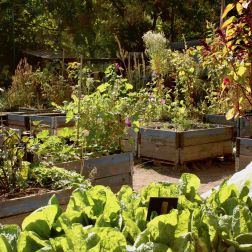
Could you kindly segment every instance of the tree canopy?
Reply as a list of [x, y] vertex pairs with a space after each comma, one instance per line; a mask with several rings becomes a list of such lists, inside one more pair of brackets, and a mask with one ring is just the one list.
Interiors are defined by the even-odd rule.
[[117, 47], [115, 40], [115, 35], [117, 36], [123, 48], [128, 51], [144, 51], [142, 38], [143, 34], [149, 30], [155, 30], [162, 31], [170, 41], [175, 41], [182, 40], [184, 35], [187, 40], [203, 38], [206, 30], [206, 20], [217, 23], [219, 22], [220, 8], [220, 0], [148, 0], [144, 1], [138, 0], [75, 0], [71, 1], [65, 0], [0, 0], [0, 45], [2, 53], [0, 57], [2, 63], [15, 66], [18, 52], [25, 49], [41, 49], [60, 50], [64, 48], [69, 51], [81, 53], [87, 57], [106, 57], [115, 56]]

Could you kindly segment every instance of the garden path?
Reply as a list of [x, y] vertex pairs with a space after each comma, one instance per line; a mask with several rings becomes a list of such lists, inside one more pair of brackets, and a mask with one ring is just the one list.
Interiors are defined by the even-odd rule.
[[181, 170], [175, 169], [175, 167], [171, 165], [154, 164], [151, 162], [145, 162], [134, 165], [133, 188], [138, 192], [142, 187], [147, 185], [152, 182], [157, 182], [161, 181], [168, 182], [177, 182], [183, 172], [187, 172], [196, 174], [201, 180], [201, 185], [199, 191], [201, 193], [205, 192], [220, 184], [224, 179], [232, 176], [235, 172], [235, 165], [234, 161], [213, 160], [209, 160], [205, 161], [201, 161], [188, 165], [188, 167]]

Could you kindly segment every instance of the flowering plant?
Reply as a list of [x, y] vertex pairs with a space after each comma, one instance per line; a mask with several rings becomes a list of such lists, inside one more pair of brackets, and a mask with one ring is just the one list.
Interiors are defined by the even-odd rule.
[[227, 18], [220, 29], [218, 29], [216, 39], [218, 42], [213, 45], [209, 44], [205, 44], [205, 55], [212, 59], [212, 64], [216, 64], [220, 71], [222, 76], [221, 81], [221, 93], [222, 97], [227, 99], [229, 104], [229, 109], [226, 115], [227, 119], [233, 118], [243, 114], [247, 110], [251, 110], [252, 106], [252, 75], [251, 60], [252, 52], [251, 48], [252, 42], [251, 35], [252, 29], [252, 4], [251, 0], [239, 0], [232, 3], [227, 6], [223, 14], [222, 18], [226, 18], [231, 12], [235, 14]]

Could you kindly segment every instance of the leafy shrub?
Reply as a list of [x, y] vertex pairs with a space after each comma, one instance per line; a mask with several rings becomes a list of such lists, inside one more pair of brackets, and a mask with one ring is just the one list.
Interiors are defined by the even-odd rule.
[[53, 102], [61, 103], [65, 100], [69, 100], [72, 92], [72, 88], [66, 81], [64, 77], [58, 74], [54, 74], [46, 68], [42, 70], [38, 69], [33, 72], [32, 66], [28, 64], [27, 60], [24, 57], [19, 63], [12, 79], [12, 84], [10, 88], [7, 92], [5, 96], [6, 102], [6, 107], [9, 108], [19, 106], [35, 107], [37, 108], [50, 107], [50, 103]]
[[[170, 92], [172, 100], [178, 106], [187, 110], [187, 117], [198, 117], [202, 112], [197, 109], [205, 100], [208, 83], [202, 79], [203, 71], [203, 66], [198, 63], [197, 56], [197, 51], [193, 49], [187, 49], [182, 52], [172, 50], [168, 48], [168, 44], [163, 34], [150, 32], [147, 32], [143, 37], [145, 44], [147, 53], [150, 58], [151, 67], [154, 74], [154, 80], [159, 91], [166, 90]], [[173, 119], [172, 115], [169, 119]], [[175, 106], [172, 107], [176, 110]]]

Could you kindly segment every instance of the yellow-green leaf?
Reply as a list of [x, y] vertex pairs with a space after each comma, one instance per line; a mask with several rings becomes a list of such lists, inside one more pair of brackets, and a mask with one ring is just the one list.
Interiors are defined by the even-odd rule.
[[243, 10], [243, 6], [242, 5], [239, 1], [236, 5], [236, 9], [239, 15], [241, 15]]
[[232, 108], [225, 114], [227, 115], [225, 115], [227, 120], [231, 120], [235, 115], [235, 110], [236, 109]]
[[235, 6], [235, 5], [233, 2], [232, 4], [228, 4], [225, 9], [222, 16], [222, 19], [226, 17], [226, 16]]
[[242, 77], [246, 72], [247, 68], [245, 66], [241, 65], [242, 66], [239, 66], [237, 73], [238, 76]]
[[237, 20], [238, 19], [234, 16], [232, 16], [224, 22], [221, 28], [224, 29], [225, 28], [230, 24]]

